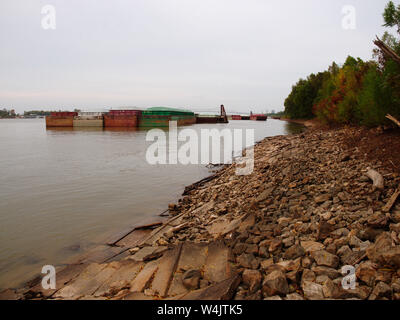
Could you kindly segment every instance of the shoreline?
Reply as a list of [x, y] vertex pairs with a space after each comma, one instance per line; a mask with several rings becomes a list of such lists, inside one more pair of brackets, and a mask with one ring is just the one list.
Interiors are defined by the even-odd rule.
[[281, 117], [282, 118], [274, 118], [272, 119], [279, 120], [294, 123], [303, 125], [304, 126], [308, 129], [314, 129], [322, 127], [322, 125], [318, 119], [317, 118], [309, 119], [293, 119]]
[[[176, 259], [185, 258], [185, 246], [192, 242], [194, 246], [211, 246], [216, 242], [220, 243], [219, 256], [224, 257], [223, 261], [212, 261], [229, 272], [217, 279], [211, 275], [201, 274], [201, 283], [194, 291], [177, 290], [174, 297], [179, 297], [182, 291], [187, 295], [197, 291], [208, 292], [206, 297], [212, 297], [222, 284], [217, 280], [224, 280], [229, 299], [292, 299], [359, 299], [388, 297], [388, 287], [392, 288], [390, 298], [400, 298], [396, 290], [400, 275], [396, 270], [399, 254], [400, 206], [393, 205], [390, 216], [382, 211], [400, 182], [399, 177], [379, 162], [357, 158], [344, 144], [344, 136], [353, 134], [349, 128], [330, 129], [321, 131], [311, 128], [300, 134], [270, 137], [261, 140], [255, 147], [255, 170], [251, 176], [234, 176], [235, 164], [226, 166], [213, 175], [186, 187], [184, 194], [177, 205], [169, 205], [173, 215], [165, 223], [122, 231], [101, 250], [67, 267], [68, 271], [61, 275], [58, 291], [46, 292], [40, 288], [38, 283], [30, 282], [30, 288], [14, 292], [14, 297], [31, 299], [38, 298], [76, 299], [86, 295], [75, 292], [73, 296], [66, 294], [65, 288], [74, 288], [81, 272], [94, 263], [102, 265], [132, 261], [143, 263], [144, 269], [155, 260], [163, 267], [164, 256], [175, 248], [181, 248]], [[357, 276], [362, 285], [357, 290], [343, 291], [339, 285], [341, 265], [363, 265]], [[160, 297], [160, 292], [154, 290], [154, 285], [140, 290], [140, 294], [122, 286], [118, 290], [114, 288], [101, 298], [115, 299]], [[366, 175], [368, 167], [375, 168], [383, 175], [385, 182], [384, 190], [375, 189]], [[377, 242], [386, 244], [385, 267], [392, 265], [392, 269], [383, 273], [370, 264], [382, 264], [381, 246], [376, 246]], [[368, 282], [366, 276], [372, 273], [378, 281]], [[278, 278], [280, 283], [286, 283], [283, 288], [274, 288]], [[174, 269], [172, 279], [185, 270]], [[175, 282], [167, 277], [168, 289]], [[101, 296], [86, 294], [87, 299]], [[204, 262], [205, 269], [212, 262]], [[163, 298], [172, 296], [164, 292]]]

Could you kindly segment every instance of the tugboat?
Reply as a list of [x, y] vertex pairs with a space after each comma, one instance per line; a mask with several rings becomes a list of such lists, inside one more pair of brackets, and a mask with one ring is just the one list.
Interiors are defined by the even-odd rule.
[[220, 115], [202, 115], [196, 114], [196, 123], [229, 123], [228, 118], [223, 104], [220, 107]]

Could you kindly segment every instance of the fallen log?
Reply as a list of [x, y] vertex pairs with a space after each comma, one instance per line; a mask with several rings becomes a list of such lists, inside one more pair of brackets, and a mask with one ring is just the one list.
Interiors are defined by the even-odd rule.
[[384, 187], [384, 180], [382, 175], [376, 171], [372, 169], [370, 169], [365, 175], [373, 181], [373, 186], [378, 189], [383, 189]]
[[375, 45], [380, 48], [384, 55], [391, 58], [395, 61], [400, 64], [400, 56], [393, 50], [388, 46], [380, 39], [377, 37], [375, 38], [377, 38], [374, 42]]
[[393, 206], [397, 199], [400, 195], [400, 186], [394, 193], [391, 197], [387, 203], [383, 208], [383, 212], [389, 212]]
[[171, 231], [173, 233], [177, 232], [188, 227], [189, 226], [189, 222], [184, 222], [186, 223], [183, 223], [175, 227], [173, 227], [168, 231]]
[[400, 121], [398, 120], [394, 117], [389, 114], [385, 116], [387, 117], [386, 118], [392, 121], [398, 125], [399, 127], [400, 125]]

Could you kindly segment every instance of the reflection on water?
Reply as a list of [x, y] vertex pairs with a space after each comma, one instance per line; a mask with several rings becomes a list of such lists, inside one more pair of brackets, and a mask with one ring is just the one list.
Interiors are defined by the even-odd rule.
[[[33, 120], [0, 120], [0, 287], [15, 286], [37, 274], [45, 264], [58, 265], [66, 262], [69, 257], [104, 241], [111, 234], [165, 210], [169, 203], [176, 201], [186, 186], [208, 175], [210, 171], [203, 165], [149, 165], [146, 161], [146, 151], [150, 143], [145, 141], [148, 129], [114, 128], [54, 128], [46, 130], [44, 119]], [[301, 126], [275, 120], [268, 120], [267, 122], [245, 121], [232, 121], [228, 124], [205, 124], [189, 126], [197, 131], [203, 128], [242, 128], [254, 128], [256, 141], [268, 136], [287, 134], [298, 130]]]
[[300, 125], [296, 123], [284, 121], [285, 127], [285, 131], [292, 134], [296, 134], [300, 133], [304, 130], [304, 126]]

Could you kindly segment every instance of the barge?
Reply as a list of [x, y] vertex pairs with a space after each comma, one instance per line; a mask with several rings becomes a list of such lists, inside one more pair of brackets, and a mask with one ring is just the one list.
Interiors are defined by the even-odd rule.
[[250, 116], [250, 120], [259, 121], [266, 121], [268, 117], [267, 115], [263, 114], [254, 114], [251, 112]]
[[202, 115], [196, 114], [196, 123], [200, 124], [203, 123], [229, 123], [228, 118], [223, 105], [221, 105], [220, 108], [220, 115]]
[[99, 112], [78, 112], [78, 115], [74, 117], [73, 124], [74, 127], [103, 127], [104, 125], [103, 117], [103, 113]]
[[139, 123], [139, 118], [141, 117], [142, 111], [140, 110], [110, 110], [108, 113], [104, 114], [104, 127], [130, 127], [130, 128], [134, 127], [138, 127]]
[[139, 121], [139, 127], [169, 127], [169, 121], [177, 121], [178, 126], [196, 124], [196, 117], [194, 112], [186, 110], [178, 109], [163, 107], [152, 107], [142, 111]]
[[45, 120], [46, 122], [46, 127], [73, 127], [73, 125], [74, 117], [78, 116], [78, 112], [67, 112], [63, 111], [65, 112], [53, 112], [49, 115], [51, 116], [46, 116]]

